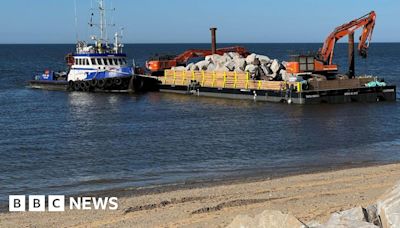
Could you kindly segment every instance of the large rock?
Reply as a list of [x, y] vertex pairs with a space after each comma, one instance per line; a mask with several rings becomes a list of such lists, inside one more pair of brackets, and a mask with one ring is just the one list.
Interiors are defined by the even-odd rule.
[[172, 70], [179, 71], [186, 71], [186, 67], [182, 66], [178, 66], [176, 67], [172, 67]]
[[271, 64], [270, 69], [274, 72], [272, 73], [277, 73], [280, 69], [280, 65], [278, 61], [279, 60], [274, 59]]
[[193, 64], [190, 69], [191, 71], [195, 71], [199, 70], [199, 67], [195, 64]]
[[221, 63], [220, 63], [216, 65], [215, 70], [216, 71], [221, 72], [225, 72], [230, 70], [226, 67], [226, 66]]
[[291, 77], [292, 75], [286, 72], [288, 71], [285, 70], [281, 70], [280, 73], [282, 77], [283, 80], [285, 81], [289, 81], [291, 82], [296, 81], [297, 78], [295, 77]]
[[271, 62], [270, 58], [268, 56], [262, 55], [256, 55], [256, 59], [258, 59], [261, 64], [267, 64]]
[[246, 67], [246, 62], [244, 58], [236, 58], [233, 60], [235, 65], [235, 70], [237, 71], [239, 70], [244, 71]]
[[378, 199], [377, 206], [377, 212], [380, 218], [382, 225], [383, 228], [399, 228], [400, 226], [400, 183], [397, 183], [394, 187]]
[[368, 220], [365, 209], [361, 207], [357, 207], [352, 209], [340, 212], [333, 213], [330, 218], [325, 224], [318, 226], [315, 227], [317, 228], [379, 228], [379, 227], [371, 223], [367, 222]]
[[235, 52], [229, 52], [228, 54], [232, 60], [233, 59], [241, 58], [240, 54], [239, 54]]
[[260, 63], [258, 59], [256, 57], [257, 55], [253, 53], [253, 54], [248, 55], [246, 58], [246, 63], [249, 65], [259, 65]]
[[229, 71], [234, 71], [235, 67], [235, 62], [233, 61], [229, 61], [224, 64], [224, 65], [228, 70]]
[[206, 70], [209, 71], [215, 71], [216, 67], [216, 65], [212, 63], [210, 63], [207, 68]]
[[258, 68], [258, 66], [254, 65], [248, 65], [245, 67], [245, 71], [247, 72], [254, 73]]
[[210, 63], [207, 59], [206, 60], [200, 61], [195, 64], [198, 68], [200, 70], [207, 70], [208, 66]]
[[271, 210], [266, 210], [259, 214], [254, 217], [254, 218], [247, 215], [239, 215], [233, 220], [231, 224], [226, 227], [230, 228], [306, 228], [306, 226], [296, 218], [292, 215], [283, 213], [279, 211]]
[[192, 70], [192, 68], [196, 65], [193, 63], [191, 63], [186, 66], [186, 71], [188, 71]]

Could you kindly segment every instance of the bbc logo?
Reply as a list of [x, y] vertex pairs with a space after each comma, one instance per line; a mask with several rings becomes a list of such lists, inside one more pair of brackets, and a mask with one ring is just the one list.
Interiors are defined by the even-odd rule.
[[[43, 195], [29, 195], [28, 200], [28, 211], [37, 212], [44, 212], [46, 209], [46, 197]], [[10, 195], [9, 198], [9, 211], [12, 212], [22, 212], [26, 211], [26, 196], [24, 195]], [[48, 211], [53, 212], [57, 212], [64, 211], [65, 209], [65, 196], [63, 195], [49, 195], [48, 198]]]

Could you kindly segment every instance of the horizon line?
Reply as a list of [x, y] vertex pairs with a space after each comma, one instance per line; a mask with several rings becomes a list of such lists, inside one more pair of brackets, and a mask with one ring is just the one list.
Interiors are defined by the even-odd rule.
[[[324, 42], [219, 42], [221, 43], [217, 43], [217, 45], [220, 44], [236, 44], [234, 43], [241, 44], [321, 44]], [[144, 42], [140, 42], [132, 43], [129, 42], [124, 44], [135, 44], [211, 44], [208, 42], [152, 42], [148, 43]], [[77, 43], [0, 43], [0, 45], [74, 45]], [[395, 43], [400, 43], [400, 41], [383, 41], [379, 42], [371, 42], [371, 44], [382, 43], [394, 44]], [[348, 42], [337, 42], [340, 44], [345, 44]], [[359, 42], [354, 42], [357, 43]]]

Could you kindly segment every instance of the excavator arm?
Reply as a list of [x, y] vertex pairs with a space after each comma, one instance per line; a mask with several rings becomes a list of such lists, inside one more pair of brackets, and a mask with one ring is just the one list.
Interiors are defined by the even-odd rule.
[[355, 32], [354, 31], [362, 27], [363, 29], [358, 47], [359, 54], [363, 57], [367, 57], [367, 52], [372, 35], [375, 23], [376, 18], [376, 14], [373, 10], [370, 13], [365, 15], [362, 17], [340, 26], [335, 29], [328, 37], [325, 42], [323, 46], [319, 51], [318, 56], [319, 60], [323, 61], [325, 64], [332, 65], [332, 62], [334, 53], [334, 49], [336, 42], [345, 36]]

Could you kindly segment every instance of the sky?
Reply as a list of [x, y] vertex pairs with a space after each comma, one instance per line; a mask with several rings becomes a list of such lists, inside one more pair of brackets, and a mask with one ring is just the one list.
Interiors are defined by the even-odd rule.
[[[375, 10], [377, 14], [377, 21], [373, 38], [373, 42], [400, 42], [400, 25], [398, 13], [400, 6], [400, 0], [267, 0], [163, 0], [105, 0], [109, 8], [116, 8], [115, 12], [109, 11], [108, 16], [117, 26], [108, 30], [124, 29], [124, 43], [210, 43], [209, 27], [217, 27], [217, 41], [221, 43], [323, 42], [332, 30], [337, 26]], [[81, 40], [85, 40], [97, 32], [87, 26], [90, 16], [91, 1], [95, 6], [96, 0], [77, 0], [78, 29], [76, 29], [74, 0], [2, 0], [0, 11], [0, 43], [75, 43], [77, 31]]]

